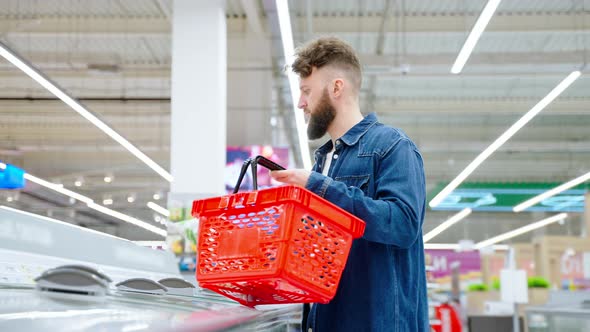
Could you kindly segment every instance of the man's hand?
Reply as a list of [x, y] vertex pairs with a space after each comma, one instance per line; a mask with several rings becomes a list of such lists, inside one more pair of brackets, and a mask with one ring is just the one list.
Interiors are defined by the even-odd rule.
[[273, 179], [279, 182], [296, 185], [303, 187], [305, 187], [310, 176], [311, 172], [303, 169], [290, 169], [288, 170], [271, 171], [270, 174]]

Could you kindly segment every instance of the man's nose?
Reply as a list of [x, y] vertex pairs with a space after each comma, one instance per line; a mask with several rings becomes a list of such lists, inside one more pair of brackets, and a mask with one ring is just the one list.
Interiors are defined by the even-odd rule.
[[303, 96], [301, 96], [298, 103], [298, 108], [300, 109], [304, 109], [307, 105], [306, 101], [304, 100]]

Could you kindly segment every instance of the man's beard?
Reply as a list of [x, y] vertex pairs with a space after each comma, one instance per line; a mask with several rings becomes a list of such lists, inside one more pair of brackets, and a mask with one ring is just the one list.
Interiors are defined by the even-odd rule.
[[327, 89], [325, 89], [320, 99], [318, 104], [315, 109], [311, 112], [307, 129], [307, 134], [309, 139], [313, 140], [318, 139], [324, 136], [336, 115], [336, 111], [330, 102]]

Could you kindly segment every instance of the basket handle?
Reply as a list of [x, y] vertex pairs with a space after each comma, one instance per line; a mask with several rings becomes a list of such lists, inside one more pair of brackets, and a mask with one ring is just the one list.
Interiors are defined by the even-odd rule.
[[247, 170], [249, 165], [251, 166], [253, 185], [253, 190], [258, 190], [257, 179], [257, 165], [259, 164], [270, 170], [285, 170], [285, 168], [278, 164], [260, 155], [253, 158], [249, 158], [245, 160], [243, 164], [235, 187], [233, 193], [237, 193]]

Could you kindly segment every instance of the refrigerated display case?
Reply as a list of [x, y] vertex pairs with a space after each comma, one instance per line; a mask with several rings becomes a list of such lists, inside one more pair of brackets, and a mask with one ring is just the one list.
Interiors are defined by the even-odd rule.
[[526, 315], [529, 332], [585, 332], [590, 331], [590, 299], [577, 304], [562, 305], [551, 305], [535, 307], [530, 307], [526, 309]]
[[174, 256], [168, 252], [141, 247], [129, 241], [48, 218], [0, 206], [0, 331], [204, 331], [288, 331], [296, 329], [300, 320], [300, 305], [263, 306], [255, 308], [249, 308], [214, 293], [201, 289], [182, 279]]

